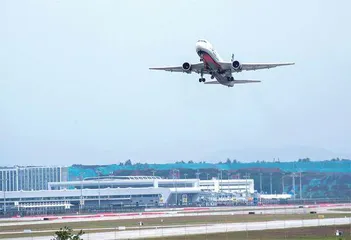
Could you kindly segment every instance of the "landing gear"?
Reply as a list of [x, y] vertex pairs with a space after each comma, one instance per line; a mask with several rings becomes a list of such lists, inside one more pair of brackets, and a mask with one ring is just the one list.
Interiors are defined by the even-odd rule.
[[200, 72], [201, 76], [201, 78], [199, 78], [199, 80], [200, 84], [201, 82], [205, 82], [206, 81], [204, 77], [203, 78], [204, 73], [203, 75], [203, 70], [201, 70], [201, 74]]
[[234, 78], [232, 77], [227, 77], [227, 80], [230, 81], [234, 81]]
[[211, 79], [214, 79], [214, 75], [211, 75]]

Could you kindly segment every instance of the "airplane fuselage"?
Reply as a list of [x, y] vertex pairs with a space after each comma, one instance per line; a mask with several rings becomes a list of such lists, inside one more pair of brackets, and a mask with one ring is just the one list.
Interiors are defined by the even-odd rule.
[[210, 43], [204, 40], [199, 40], [196, 44], [196, 51], [201, 60], [205, 65], [205, 66], [211, 73], [211, 78], [216, 78], [217, 81], [222, 84], [228, 86], [233, 86], [234, 84], [232, 75], [231, 71], [227, 71], [223, 69], [222, 68], [220, 64], [223, 60], [222, 59]]

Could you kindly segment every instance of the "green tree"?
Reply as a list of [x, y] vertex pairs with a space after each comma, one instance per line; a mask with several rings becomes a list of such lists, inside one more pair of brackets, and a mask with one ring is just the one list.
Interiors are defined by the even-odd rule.
[[311, 162], [310, 158], [304, 158], [302, 159], [298, 159], [298, 162]]
[[184, 164], [186, 163], [182, 160], [183, 161], [176, 161], [176, 164]]
[[64, 228], [60, 228], [60, 230], [55, 232], [55, 235], [53, 239], [51, 240], [84, 240], [80, 237], [85, 233], [81, 230], [76, 234], [74, 234], [72, 228], [65, 226]]
[[132, 164], [131, 160], [129, 158], [125, 163], [124, 165], [127, 166], [131, 166]]

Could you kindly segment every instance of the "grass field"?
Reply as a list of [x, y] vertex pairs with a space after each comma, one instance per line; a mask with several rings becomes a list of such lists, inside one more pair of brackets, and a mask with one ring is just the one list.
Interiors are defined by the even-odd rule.
[[334, 211], [349, 212], [351, 212], [351, 208], [335, 208], [333, 209], [329, 209], [327, 210]]
[[[312, 227], [301, 228], [272, 230], [258, 231], [238, 232], [218, 233], [216, 234], [198, 235], [178, 236], [174, 237], [154, 238], [150, 238], [147, 240], [159, 240], [163, 239], [172, 240], [178, 240], [182, 239], [187, 240], [230, 240], [235, 239], [246, 240], [244, 239], [253, 240], [282, 240], [286, 239], [293, 240], [336, 240], [340, 239], [347, 240], [351, 240], [350, 231], [350, 225], [342, 225], [340, 226], [334, 226]], [[340, 238], [336, 237], [335, 234], [336, 229], [340, 230], [344, 232], [344, 237]]]
[[[88, 232], [109, 231], [105, 228], [111, 228], [113, 229], [119, 226], [134, 227], [138, 227], [138, 224], [141, 220], [144, 224], [144, 227], [164, 226], [195, 224], [225, 223], [246, 222], [271, 221], [274, 220], [286, 220], [309, 219], [317, 219], [319, 215], [303, 214], [290, 215], [278, 214], [276, 215], [225, 215], [203, 216], [172, 217], [162, 218], [164, 222], [162, 224], [159, 218], [132, 219], [118, 220], [111, 220], [105, 221], [101, 220], [97, 221], [81, 222], [57, 223], [53, 221], [44, 224], [30, 225], [7, 226], [1, 227], [1, 232], [23, 232], [24, 229], [31, 229], [32, 231], [47, 230], [51, 232], [43, 233], [33, 233], [33, 236], [48, 235], [52, 236], [55, 231], [65, 226], [69, 226], [74, 229], [78, 230], [82, 229]], [[351, 217], [351, 214], [324, 214], [324, 218], [345, 217], [343, 216]], [[28, 234], [20, 233], [12, 235], [10, 234], [6, 235], [0, 234], [0, 239], [7, 239], [9, 236], [16, 237], [28, 236]], [[88, 230], [93, 229], [95, 230]]]
[[[46, 239], [51, 240], [53, 237], [56, 230], [49, 233], [28, 233], [10, 234], [2, 234], [0, 235], [0, 239], [9, 239], [13, 238], [28, 237], [35, 237], [44, 236], [48, 236], [48, 238]], [[83, 231], [85, 232], [85, 236], [83, 238], [84, 240], [89, 238], [87, 237], [89, 233], [100, 232], [109, 232], [108, 230], [100, 231], [95, 231], [97, 230], [92, 231], [86, 230], [88, 231]], [[112, 231], [114, 230], [109, 230]], [[77, 230], [76, 232], [78, 232]]]
[[[338, 239], [347, 240], [351, 240], [350, 231], [350, 225], [340, 225], [336, 226], [330, 226], [312, 227], [300, 228], [272, 230], [240, 232], [232, 232], [211, 234], [195, 235], [189, 235], [169, 237], [151, 238], [144, 238], [150, 240], [161, 240], [165, 239], [170, 240], [230, 240], [235, 239], [246, 240], [286, 240], [284, 239], [293, 240], [340, 240]], [[31, 237], [31, 234], [23, 234], [21, 235], [18, 234], [14, 235], [6, 235], [2, 236], [2, 239], [8, 239], [11, 237]], [[344, 232], [344, 236], [341, 238], [335, 236], [336, 229], [340, 230]], [[32, 236], [48, 236], [48, 239], [52, 239], [49, 237], [54, 235], [52, 234], [38, 234]], [[84, 236], [83, 234], [83, 239], [89, 239], [89, 233], [97, 231], [88, 231]]]
[[[318, 215], [312, 214], [298, 214], [294, 215], [288, 214], [287, 215], [281, 214], [274, 214], [250, 215], [217, 215], [209, 216], [211, 215], [203, 216], [169, 217], [162, 218], [164, 221], [162, 225], [181, 225], [190, 224], [223, 223], [247, 222], [281, 220], [313, 219], [318, 218]], [[67, 223], [55, 223], [55, 221], [50, 221], [46, 224], [31, 225], [5, 226], [1, 227], [1, 231], [7, 232], [10, 231], [23, 231], [24, 229], [39, 230], [45, 230], [58, 229], [67, 225], [74, 229], [104, 228], [112, 228], [120, 226], [133, 227], [137, 226], [140, 221], [144, 222], [144, 226], [152, 226], [161, 225], [160, 218], [142, 218], [140, 219], [109, 220], [104, 221], [103, 219], [94, 221], [71, 222]], [[351, 217], [351, 214], [334, 213], [336, 214], [324, 214], [324, 218]]]

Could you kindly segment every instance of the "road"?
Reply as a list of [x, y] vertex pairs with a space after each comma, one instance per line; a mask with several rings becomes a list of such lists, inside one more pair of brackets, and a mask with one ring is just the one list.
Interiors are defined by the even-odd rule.
[[[329, 219], [296, 220], [282, 221], [252, 222], [246, 223], [213, 224], [198, 226], [194, 226], [190, 225], [182, 228], [177, 227], [148, 229], [133, 230], [109, 232], [93, 233], [88, 234], [83, 238], [91, 240], [103, 240], [126, 239], [136, 239], [152, 237], [175, 236], [179, 236], [199, 234], [205, 234], [225, 232], [245, 231], [274, 229], [295, 228], [302, 227], [321, 226], [340, 225], [351, 224], [351, 218], [331, 218]], [[12, 238], [12, 240], [47, 240], [49, 237], [33, 237], [30, 236], [22, 238]]]

